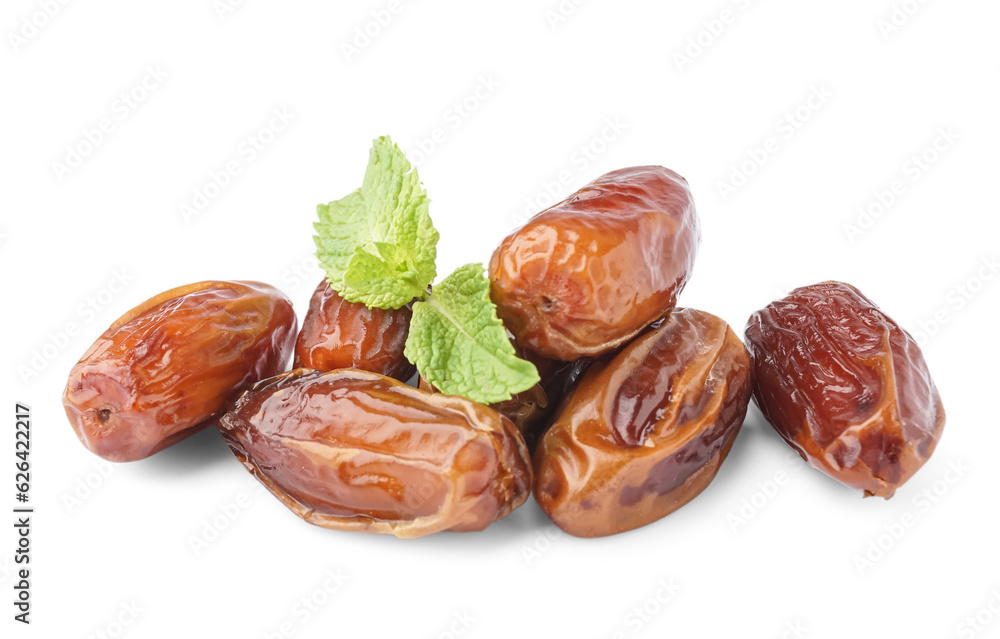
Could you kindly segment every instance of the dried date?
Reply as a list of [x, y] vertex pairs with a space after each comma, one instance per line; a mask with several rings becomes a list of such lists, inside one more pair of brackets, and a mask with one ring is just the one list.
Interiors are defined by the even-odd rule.
[[414, 374], [415, 368], [405, 357], [403, 353], [412, 313], [409, 305], [396, 309], [384, 310], [346, 301], [323, 280], [314, 291], [296, 343], [295, 366], [327, 371], [345, 368], [354, 368], [377, 373], [405, 381]]
[[291, 303], [277, 288], [254, 282], [206, 281], [166, 291], [129, 311], [104, 332], [71, 370], [63, 399], [66, 415], [82, 443], [95, 454], [112, 461], [132, 461], [146, 457], [204, 428], [239, 388], [284, 371], [294, 344], [296, 319]]
[[518, 344], [546, 357], [568, 361], [606, 353], [631, 340], [653, 321], [670, 311], [689, 277], [700, 238], [699, 224], [690, 190], [684, 178], [664, 167], [646, 166], [618, 170], [602, 176], [562, 202], [542, 212], [505, 239], [495, 251], [490, 262], [491, 294], [501, 319], [514, 334]]
[[744, 419], [751, 392], [749, 355], [737, 336], [722, 319], [701, 311], [679, 308], [659, 326], [645, 333], [616, 354], [598, 359], [585, 374], [540, 442], [534, 457], [536, 501], [560, 529], [580, 537], [604, 536], [630, 530], [654, 522], [690, 501], [708, 486], [726, 457]]
[[350, 369], [325, 373], [302, 369], [262, 382], [244, 394], [220, 422], [220, 428], [235, 456], [285, 505], [308, 522], [328, 528], [390, 534], [410, 539], [440, 531], [476, 531], [503, 517], [525, 501], [531, 488], [531, 466], [525, 444], [513, 424], [494, 410], [461, 397], [426, 392], [381, 375]]
[[917, 342], [855, 287], [839, 282], [827, 282], [801, 288], [750, 316], [745, 335], [753, 360], [755, 379], [754, 398], [760, 409], [781, 437], [812, 466], [847, 485], [864, 491], [865, 496], [875, 495], [888, 498], [922, 466], [935, 449], [945, 424], [945, 411]]

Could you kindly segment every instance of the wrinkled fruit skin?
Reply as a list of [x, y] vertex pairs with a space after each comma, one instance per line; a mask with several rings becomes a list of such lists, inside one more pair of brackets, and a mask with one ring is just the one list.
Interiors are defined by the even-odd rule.
[[542, 212], [505, 239], [495, 251], [490, 262], [491, 295], [501, 319], [514, 334], [518, 344], [546, 357], [567, 361], [607, 353], [635, 337], [646, 326], [671, 310], [689, 277], [700, 240], [699, 224], [690, 190], [684, 178], [664, 167], [646, 166], [618, 170], [602, 176], [562, 202]]
[[297, 322], [290, 300], [273, 287], [258, 282], [206, 281], [166, 291], [126, 313], [101, 335], [70, 372], [63, 401], [68, 419], [84, 446], [109, 461], [125, 462], [144, 458], [206, 427], [240, 388], [284, 371], [293, 347]]
[[744, 419], [751, 394], [750, 357], [740, 340], [724, 321], [708, 313], [682, 308], [671, 314], [661, 326], [642, 335], [616, 354], [596, 361], [586, 373], [534, 452], [536, 501], [561, 530], [580, 537], [598, 537], [628, 531], [660, 519], [693, 499], [711, 482], [728, 453]]
[[416, 369], [403, 354], [412, 314], [410, 305], [394, 310], [370, 309], [363, 304], [347, 302], [323, 280], [313, 294], [296, 343], [295, 366], [327, 371], [346, 368], [355, 368], [381, 374], [406, 382]]
[[920, 350], [914, 339], [853, 286], [835, 281], [800, 288], [752, 315], [746, 328], [746, 340], [754, 361], [755, 401], [776, 432], [811, 465], [844, 484], [887, 499], [920, 468], [933, 452], [945, 424], [945, 411]]
[[530, 490], [532, 474], [526, 446], [512, 423], [494, 410], [461, 397], [425, 392], [384, 376], [352, 369], [324, 373], [302, 369], [260, 383], [240, 397], [234, 408], [221, 419], [220, 429], [236, 457], [291, 510], [310, 523], [334, 529], [393, 534], [406, 539], [446, 530], [478, 532], [524, 503]]

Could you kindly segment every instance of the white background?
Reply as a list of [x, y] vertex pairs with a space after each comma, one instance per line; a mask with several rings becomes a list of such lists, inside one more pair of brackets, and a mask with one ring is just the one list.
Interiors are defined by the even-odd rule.
[[[861, 1], [582, 2], [557, 21], [558, 2], [400, 1], [388, 25], [355, 52], [344, 49], [377, 13], [384, 22], [389, 0], [350, 3], [249, 1], [221, 14], [213, 1], [159, 3], [5, 1], [0, 18], [0, 134], [3, 387], [0, 408], [0, 503], [14, 506], [13, 403], [33, 407], [32, 626], [13, 623], [12, 514], [0, 517], [0, 583], [5, 637], [353, 636], [760, 637], [1000, 637], [1000, 559], [997, 543], [997, 326], [1000, 277], [986, 265], [1000, 253], [996, 198], [1000, 55], [997, 2]], [[794, 287], [834, 278], [854, 283], [920, 339], [949, 414], [943, 438], [931, 461], [890, 501], [867, 498], [794, 461], [754, 407], [717, 480], [698, 499], [656, 524], [616, 537], [588, 541], [557, 534], [533, 501], [482, 534], [442, 534], [412, 542], [326, 530], [305, 524], [253, 484], [213, 429], [145, 461], [106, 468], [77, 442], [62, 413], [60, 394], [71, 365], [118, 314], [164, 289], [203, 279], [256, 279], [276, 284], [294, 298], [300, 317], [320, 276], [310, 259], [315, 207], [359, 186], [372, 137], [390, 134], [418, 163], [441, 237], [439, 273], [489, 257], [493, 248], [524, 216], [609, 170], [644, 163], [669, 165], [691, 181], [703, 225], [704, 241], [682, 304], [719, 314], [741, 332], [749, 314]], [[223, 189], [208, 186], [230, 161], [240, 171]], [[212, 197], [194, 216], [182, 213], [206, 187]], [[252, 136], [271, 141], [252, 156], [242, 151]], [[107, 118], [108, 132], [88, 149], [87, 138]], [[196, 553], [191, 540], [208, 535], [212, 543]], [[287, 126], [271, 119], [275, 108], [291, 115]], [[303, 598], [321, 602], [306, 615]]]

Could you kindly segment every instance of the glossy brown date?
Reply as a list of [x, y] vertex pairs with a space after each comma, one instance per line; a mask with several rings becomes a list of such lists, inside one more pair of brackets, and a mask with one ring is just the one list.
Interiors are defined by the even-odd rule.
[[525, 502], [531, 487], [531, 465], [525, 445], [513, 424], [494, 410], [461, 397], [426, 392], [381, 375], [350, 369], [325, 373], [302, 369], [262, 382], [241, 396], [234, 408], [221, 419], [220, 428], [235, 456], [285, 505], [308, 522], [328, 528], [390, 534], [409, 539], [445, 530], [478, 532]]
[[622, 169], [604, 175], [560, 203], [535, 216], [501, 243], [490, 261], [491, 295], [499, 314], [520, 345], [546, 357], [568, 361], [609, 352], [638, 335], [642, 329], [672, 309], [691, 272], [700, 237], [699, 223], [686, 180], [672, 171], [657, 165]]
[[296, 318], [290, 301], [277, 289], [257, 282], [205, 281], [167, 291], [130, 310], [103, 333], [71, 370], [63, 399], [66, 415], [82, 443], [95, 454], [112, 461], [131, 461], [144, 458], [204, 428], [239, 388], [285, 370], [295, 340]]
[[672, 313], [659, 327], [647, 332], [614, 355], [598, 359], [585, 374], [541, 441], [534, 455], [536, 501], [561, 530], [580, 537], [598, 537], [628, 531], [656, 521], [690, 501], [708, 486], [726, 457], [744, 419], [751, 394], [750, 359], [738, 337], [723, 320], [705, 312], [682, 308]]
[[753, 358], [756, 403], [780, 436], [811, 465], [844, 484], [887, 499], [920, 468], [933, 452], [946, 422], [944, 408], [916, 341], [855, 287], [839, 282], [827, 282], [801, 288], [751, 316], [746, 329], [747, 343]]
[[315, 290], [296, 343], [295, 366], [327, 371], [345, 368], [355, 368], [381, 374], [405, 381], [414, 374], [415, 368], [405, 357], [403, 353], [412, 313], [409, 305], [393, 310], [371, 309], [363, 304], [347, 302], [323, 280]]

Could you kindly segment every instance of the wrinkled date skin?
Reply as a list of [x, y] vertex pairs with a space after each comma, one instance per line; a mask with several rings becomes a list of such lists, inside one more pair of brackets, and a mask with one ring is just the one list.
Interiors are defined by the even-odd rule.
[[675, 172], [657, 165], [623, 169], [608, 173], [561, 202], [535, 216], [501, 243], [492, 256], [489, 268], [492, 300], [497, 304], [499, 316], [515, 336], [518, 344], [548, 358], [569, 361], [610, 352], [638, 335], [642, 329], [671, 310], [690, 275], [700, 238], [699, 224], [688, 183]]
[[659, 327], [642, 335], [615, 355], [599, 359], [589, 368], [541, 441], [534, 455], [536, 501], [560, 529], [579, 537], [599, 537], [631, 530], [658, 520], [689, 502], [709, 485], [727, 455], [745, 417], [751, 393], [750, 356], [737, 336], [721, 318], [693, 309], [677, 309]]
[[351, 369], [323, 372], [301, 369], [260, 383], [240, 397], [234, 408], [221, 419], [220, 428], [235, 456], [291, 510], [310, 523], [329, 528], [395, 535], [402, 538], [413, 538], [445, 530], [478, 532], [525, 502], [531, 487], [531, 466], [525, 444], [512, 423], [492, 409], [461, 397], [425, 392], [382, 375]]
[[811, 465], [844, 484], [887, 499], [922, 466], [934, 451], [945, 424], [945, 410], [916, 341], [854, 287], [840, 282], [827, 282], [801, 288], [750, 317], [745, 336], [753, 359], [755, 378], [754, 400], [777, 433]]
[[297, 322], [290, 300], [275, 288], [258, 282], [205, 281], [167, 291], [132, 309], [105, 331], [71, 370], [63, 401], [68, 419], [83, 444], [94, 453], [110, 461], [122, 462], [143, 459], [207, 426], [240, 388], [284, 371], [293, 349]]
[[410, 305], [394, 310], [371, 309], [363, 304], [347, 302], [323, 280], [315, 290], [296, 343], [295, 366], [327, 371], [346, 368], [354, 368], [377, 373], [405, 381], [414, 374], [415, 368], [403, 354], [412, 314]]

